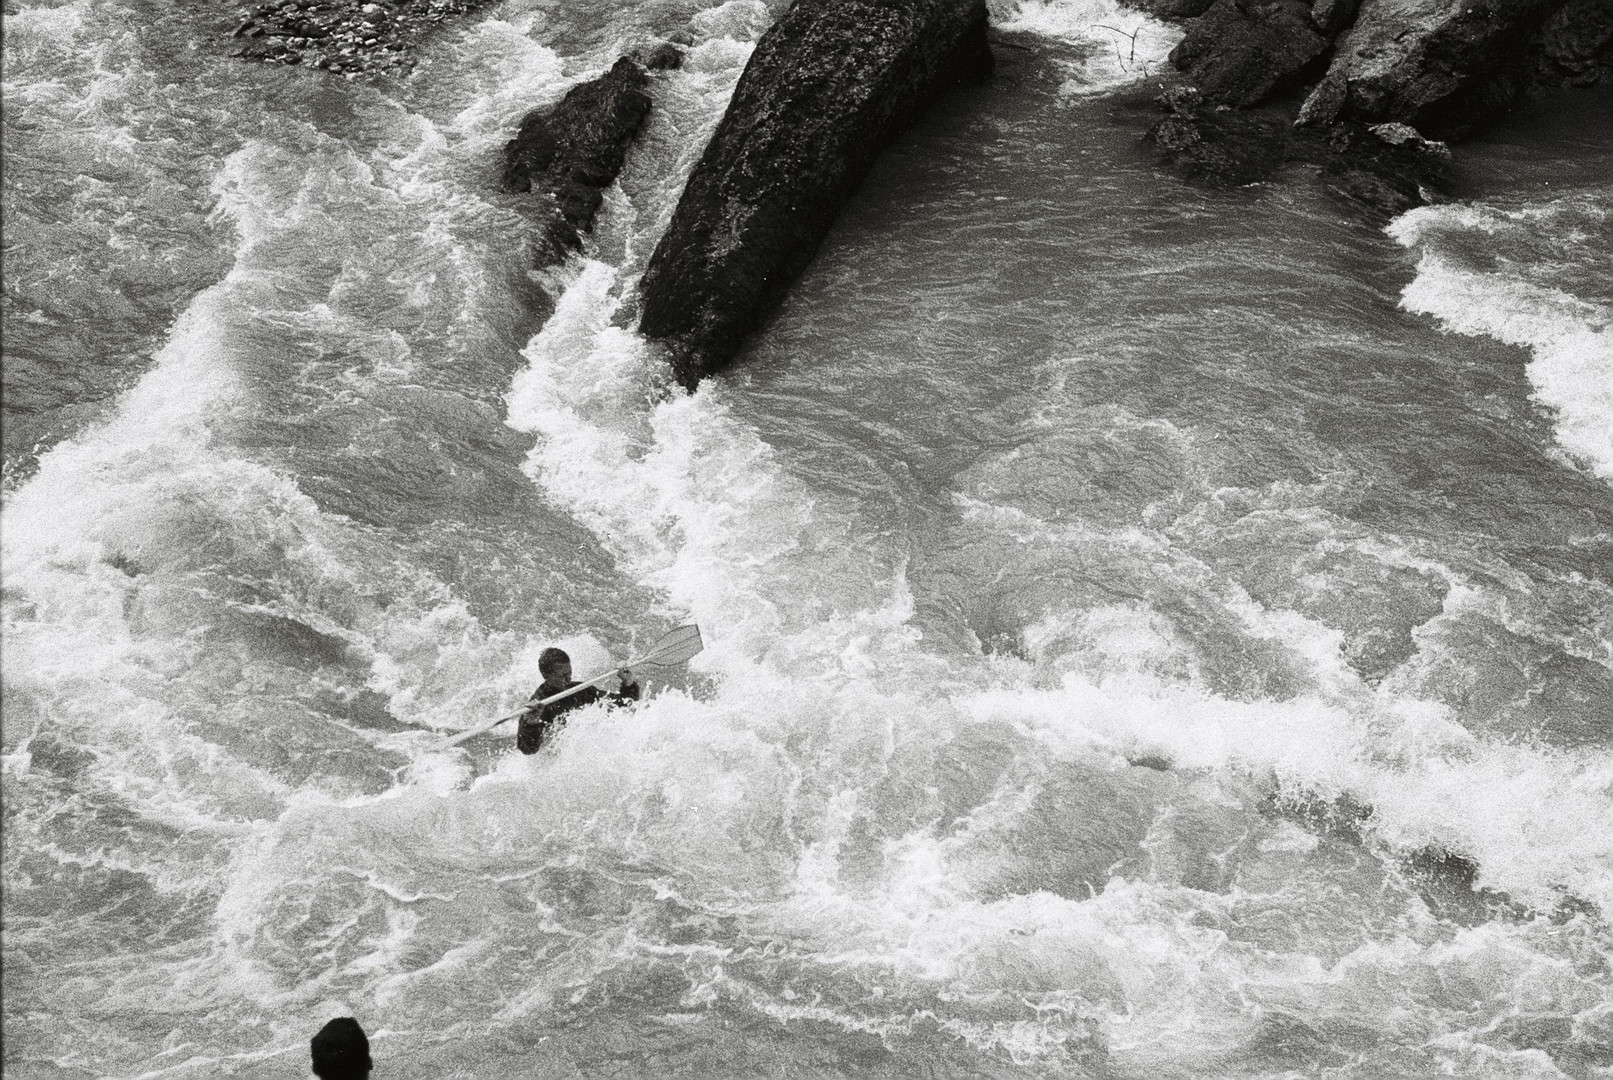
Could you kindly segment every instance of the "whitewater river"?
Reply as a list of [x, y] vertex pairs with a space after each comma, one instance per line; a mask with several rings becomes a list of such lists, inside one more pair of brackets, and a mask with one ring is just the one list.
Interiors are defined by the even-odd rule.
[[[1462, 200], [1370, 222], [1305, 180], [1212, 194], [1161, 175], [1136, 140], [1173, 31], [1101, 0], [997, 4], [998, 77], [946, 100], [888, 153], [744, 364], [684, 396], [635, 326], [635, 283], [774, 3], [508, 1], [444, 30], [408, 77], [354, 81], [228, 59], [234, 7], [200, 0], [17, 0], [5, 17], [4, 1057], [6, 1077], [306, 1076], [309, 1036], [330, 1016], [355, 1015], [371, 1035], [378, 1077], [1605, 1077], [1613, 1065], [1613, 127], [1606, 97], [1556, 100], [1466, 149]], [[524, 112], [692, 21], [686, 67], [657, 80], [654, 111], [582, 259], [533, 281], [530, 199], [500, 192], [501, 148]], [[655, 675], [635, 709], [579, 711], [552, 750], [524, 758], [507, 729], [444, 752], [433, 744], [523, 701], [543, 647], [561, 643], [588, 675], [692, 620], [707, 642], [689, 669]]]

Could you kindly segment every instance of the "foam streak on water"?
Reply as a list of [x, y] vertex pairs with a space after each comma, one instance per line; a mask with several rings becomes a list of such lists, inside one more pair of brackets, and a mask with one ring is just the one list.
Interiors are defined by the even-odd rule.
[[[1388, 230], [1397, 242], [1422, 252], [1417, 275], [1402, 297], [1407, 310], [1433, 315], [1454, 332], [1488, 336], [1532, 351], [1528, 372], [1538, 401], [1556, 415], [1557, 439], [1565, 450], [1604, 480], [1613, 481], [1613, 310], [1606, 303], [1578, 298], [1570, 291], [1575, 280], [1605, 278], [1608, 269], [1606, 240], [1612, 229], [1606, 208], [1595, 198], [1580, 196], [1509, 209], [1481, 205], [1421, 208], [1398, 219]], [[1544, 284], [1554, 280], [1569, 282], [1570, 290]]]
[[[1111, 4], [1034, 2], [993, 7], [996, 26], [1037, 45], [989, 86], [952, 97], [892, 149], [742, 365], [685, 396], [633, 326], [636, 280], [775, 3], [499, 8], [436, 39], [408, 81], [372, 85], [152, 51], [125, 8], [82, 1], [8, 17], [8, 98], [61, 125], [71, 153], [26, 140], [6, 198], [46, 222], [6, 262], [43, 290], [46, 255], [94, 246], [50, 210], [48, 179], [112, 121], [52, 88], [72, 77], [129, 103], [121, 173], [90, 187], [135, 249], [210, 268], [151, 326], [104, 300], [142, 272], [119, 262], [74, 314], [88, 341], [139, 361], [52, 414], [52, 437], [9, 453], [4, 517], [5, 1069], [21, 1076], [282, 1077], [304, 1068], [309, 1034], [332, 1015], [358, 1015], [386, 1075], [907, 1076], [1596, 1076], [1613, 1064], [1613, 732], [1613, 524], [1598, 426], [1607, 200], [1588, 191], [1539, 206], [1435, 208], [1397, 221], [1390, 243], [1295, 188], [1213, 195], [1161, 183], [1101, 96], [1138, 76], [1110, 39], [1157, 63], [1171, 34]], [[639, 44], [688, 28], [685, 66], [655, 79], [653, 112], [583, 254], [535, 283], [525, 272], [531, 205], [493, 190], [501, 144], [520, 117]], [[540, 756], [512, 754], [512, 727], [441, 752], [441, 735], [509, 711], [532, 689], [539, 650], [560, 643], [588, 675], [692, 619], [708, 643], [686, 672], [645, 672], [649, 695], [632, 710], [581, 709]], [[166, 229], [154, 177], [180, 162], [196, 227]], [[198, 78], [236, 122], [209, 127], [174, 85]], [[129, 70], [69, 64], [112, 41]], [[75, 355], [42, 330], [39, 356]]]

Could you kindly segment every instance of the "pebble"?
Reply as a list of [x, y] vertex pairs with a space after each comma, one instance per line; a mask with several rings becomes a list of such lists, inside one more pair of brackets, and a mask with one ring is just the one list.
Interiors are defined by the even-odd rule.
[[491, 0], [357, 0], [277, 0], [239, 9], [241, 21], [231, 36], [265, 40], [232, 53], [266, 63], [301, 64], [330, 71], [351, 78], [364, 71], [395, 68], [404, 63], [415, 38], [451, 14], [459, 14], [485, 4]]

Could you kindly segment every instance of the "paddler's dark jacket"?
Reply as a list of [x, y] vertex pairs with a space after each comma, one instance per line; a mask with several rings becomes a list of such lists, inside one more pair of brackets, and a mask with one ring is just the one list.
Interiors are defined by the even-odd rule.
[[[523, 714], [519, 722], [517, 747], [523, 754], [535, 754], [552, 733], [564, 725], [564, 715], [573, 710], [607, 698], [612, 704], [625, 704], [639, 699], [641, 687], [636, 683], [608, 693], [597, 687], [589, 687], [535, 711]], [[533, 699], [552, 695], [561, 691], [541, 686], [531, 694]], [[572, 681], [568, 686], [577, 686], [578, 682]]]

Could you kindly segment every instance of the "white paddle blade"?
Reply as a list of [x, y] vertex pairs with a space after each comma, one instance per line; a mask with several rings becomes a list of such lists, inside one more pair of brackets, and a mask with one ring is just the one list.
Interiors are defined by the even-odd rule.
[[703, 642], [698, 625], [690, 624], [671, 631], [656, 642], [648, 652], [624, 665], [629, 668], [644, 666], [669, 666], [684, 663], [703, 650]]

